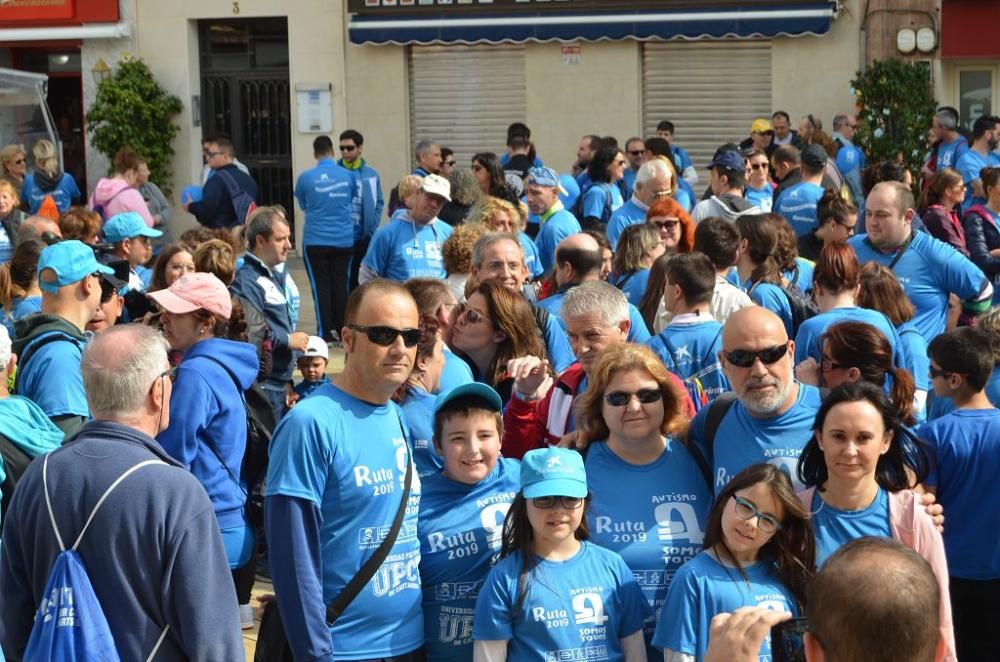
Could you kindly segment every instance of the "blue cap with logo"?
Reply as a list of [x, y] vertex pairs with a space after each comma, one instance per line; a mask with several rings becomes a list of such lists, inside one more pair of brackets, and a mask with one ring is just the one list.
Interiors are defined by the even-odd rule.
[[729, 170], [738, 171], [743, 171], [745, 168], [745, 162], [743, 157], [736, 151], [724, 150], [716, 154], [710, 164], [708, 165], [708, 169], [719, 167]]
[[[39, 281], [39, 286], [44, 292], [55, 293], [60, 288], [82, 280], [87, 276], [93, 274], [114, 275], [114, 269], [98, 262], [91, 247], [77, 240], [67, 240], [47, 247], [41, 252], [36, 271]], [[44, 270], [49, 270], [55, 274], [56, 279], [43, 278]]]
[[162, 236], [162, 232], [148, 227], [142, 217], [134, 212], [124, 212], [111, 217], [104, 225], [103, 232], [106, 242], [115, 243], [141, 236], [155, 238]]
[[587, 480], [582, 456], [578, 451], [554, 447], [528, 451], [522, 458], [520, 477], [523, 496], [527, 498], [536, 498], [548, 496], [563, 496], [579, 498], [585, 498], [588, 493]]
[[555, 187], [559, 188], [561, 192], [565, 192], [561, 180], [560, 175], [552, 168], [545, 166], [537, 166], [529, 169], [525, 181], [525, 185], [534, 185], [548, 187]]
[[465, 397], [474, 397], [482, 400], [493, 410], [498, 411], [502, 411], [503, 404], [500, 395], [491, 387], [485, 384], [476, 382], [472, 382], [455, 387], [438, 395], [435, 400], [434, 409], [435, 416], [444, 406], [458, 398]]

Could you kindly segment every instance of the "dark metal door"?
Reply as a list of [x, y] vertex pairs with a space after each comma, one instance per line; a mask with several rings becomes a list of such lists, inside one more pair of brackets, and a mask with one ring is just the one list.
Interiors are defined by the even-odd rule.
[[[233, 142], [238, 159], [247, 166], [258, 185], [260, 202], [264, 204], [280, 204], [285, 208], [294, 233], [293, 178], [290, 129], [291, 122], [289, 78], [287, 63], [287, 29], [275, 30], [275, 19], [249, 19], [245, 21], [205, 22], [200, 26], [202, 53], [202, 135], [227, 134]], [[265, 59], [257, 50], [263, 46], [267, 47], [266, 64], [260, 61]], [[283, 50], [283, 56], [275, 56], [275, 50]], [[274, 66], [275, 62], [286, 66]]]

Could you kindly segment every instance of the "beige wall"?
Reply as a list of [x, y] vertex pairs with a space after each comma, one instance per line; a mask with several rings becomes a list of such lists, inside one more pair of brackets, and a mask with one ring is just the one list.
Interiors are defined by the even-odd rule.
[[[239, 0], [239, 14], [232, 14], [233, 3], [198, 0], [138, 0], [135, 38], [139, 55], [148, 63], [162, 86], [182, 99], [185, 108], [176, 120], [182, 129], [174, 142], [174, 190], [178, 191], [185, 185], [199, 180], [202, 166], [200, 144], [202, 129], [194, 125], [191, 109], [192, 95], [200, 95], [197, 25], [198, 19], [225, 19], [276, 16], [288, 16], [292, 128], [292, 165], [294, 174], [314, 165], [311, 144], [316, 135], [297, 132], [297, 111], [294, 93], [296, 83], [333, 83], [333, 135], [347, 128], [344, 61], [344, 11], [341, 3], [324, 0], [285, 0], [281, 4], [268, 0]], [[171, 223], [174, 236], [197, 224], [192, 217], [178, 208]]]

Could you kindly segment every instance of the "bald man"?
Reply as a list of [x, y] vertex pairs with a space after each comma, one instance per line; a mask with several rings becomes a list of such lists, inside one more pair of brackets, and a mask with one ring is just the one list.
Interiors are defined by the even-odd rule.
[[[561, 315], [562, 302], [566, 292], [576, 286], [586, 282], [600, 280], [600, 276], [603, 258], [601, 247], [593, 237], [580, 231], [563, 239], [558, 244], [555, 251], [554, 273], [558, 291], [554, 294], [539, 301], [538, 305], [557, 318], [565, 330], [565, 323]], [[627, 341], [645, 343], [651, 336], [638, 308], [629, 303], [630, 326]]]
[[795, 477], [797, 461], [802, 449], [811, 436], [813, 423], [821, 402], [819, 388], [794, 381], [793, 372], [794, 341], [789, 340], [781, 318], [765, 308], [753, 306], [734, 312], [724, 325], [719, 358], [732, 389], [701, 410], [692, 422], [690, 436], [695, 448], [702, 453], [706, 471], [710, 471], [713, 489], [717, 494], [737, 472], [755, 463], [767, 462], [784, 469], [799, 487]]
[[40, 216], [30, 216], [22, 222], [17, 231], [17, 244], [29, 239], [41, 239], [44, 232], [49, 232], [60, 238], [62, 237], [61, 230], [57, 222], [46, 217]]

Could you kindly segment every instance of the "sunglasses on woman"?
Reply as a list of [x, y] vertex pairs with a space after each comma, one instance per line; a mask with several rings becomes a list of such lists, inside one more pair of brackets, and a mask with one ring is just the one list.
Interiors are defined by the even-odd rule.
[[605, 394], [605, 400], [609, 406], [618, 407], [628, 406], [634, 396], [641, 404], [651, 404], [659, 401], [662, 397], [661, 391], [657, 388], [646, 388], [633, 392], [617, 391]]
[[545, 496], [533, 498], [532, 502], [535, 507], [541, 509], [552, 509], [558, 504], [561, 508], [569, 510], [574, 510], [583, 506], [584, 499], [575, 497], [559, 496]]
[[739, 349], [724, 353], [727, 361], [737, 367], [744, 368], [750, 368], [758, 358], [764, 366], [773, 364], [782, 358], [787, 354], [788, 347], [788, 343], [754, 351]]
[[415, 347], [419, 342], [421, 335], [420, 329], [414, 328], [398, 329], [385, 326], [377, 326], [347, 325], [351, 330], [363, 332], [367, 337], [369, 341], [379, 346], [388, 347], [395, 343], [397, 337], [402, 337], [404, 345], [409, 348]]
[[473, 325], [479, 324], [480, 322], [489, 321], [489, 319], [468, 306], [464, 303], [458, 304], [456, 321], [465, 316], [466, 322]]

